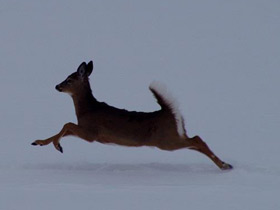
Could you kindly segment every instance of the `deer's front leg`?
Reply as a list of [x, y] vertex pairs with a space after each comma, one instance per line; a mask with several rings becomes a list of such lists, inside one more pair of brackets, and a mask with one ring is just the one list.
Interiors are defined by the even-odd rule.
[[38, 145], [42, 146], [50, 144], [52, 142], [57, 150], [63, 153], [63, 149], [60, 144], [59, 142], [62, 137], [65, 136], [72, 135], [77, 136], [87, 141], [91, 142], [95, 140], [97, 136], [97, 132], [93, 130], [89, 131], [73, 123], [69, 123], [65, 124], [60, 132], [56, 135], [49, 138], [45, 140], [37, 140], [31, 144], [35, 146]]

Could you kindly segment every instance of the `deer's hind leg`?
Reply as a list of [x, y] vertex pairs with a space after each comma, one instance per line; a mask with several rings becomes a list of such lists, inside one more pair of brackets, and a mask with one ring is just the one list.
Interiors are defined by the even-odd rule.
[[50, 144], [51, 142], [53, 143], [55, 148], [62, 153], [63, 153], [63, 149], [60, 144], [60, 140], [62, 137], [71, 135], [76, 136], [89, 142], [93, 142], [97, 137], [98, 134], [97, 129], [93, 129], [89, 130], [79, 126], [73, 123], [68, 123], [64, 125], [61, 131], [57, 134], [47, 139], [43, 140], [37, 140], [32, 143], [32, 145], [36, 146], [37, 145], [44, 146]]
[[209, 157], [220, 169], [224, 170], [233, 168], [231, 165], [226, 163], [222, 161], [210, 150], [208, 146], [199, 136], [196, 136], [192, 138], [185, 137], [183, 138], [177, 138], [167, 142], [168, 141], [163, 142], [159, 147], [161, 149], [171, 151], [186, 148], [193, 150], [195, 150]]
[[212, 152], [208, 146], [199, 136], [195, 136], [195, 137], [187, 139], [188, 144], [187, 148], [193, 150], [195, 150], [209, 157], [219, 168], [223, 170], [232, 169], [233, 167], [229, 164], [222, 161]]

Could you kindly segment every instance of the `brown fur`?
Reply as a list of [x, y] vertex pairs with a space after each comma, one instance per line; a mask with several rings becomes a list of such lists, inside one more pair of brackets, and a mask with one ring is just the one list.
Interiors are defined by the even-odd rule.
[[65, 92], [70, 94], [74, 103], [78, 124], [70, 123], [65, 124], [60, 132], [54, 136], [44, 140], [38, 140], [32, 143], [32, 145], [46, 145], [52, 142], [56, 149], [63, 153], [62, 147], [59, 142], [62, 137], [70, 135], [76, 136], [89, 142], [95, 141], [106, 144], [107, 143], [136, 147], [143, 146], [151, 146], [170, 151], [187, 148], [198, 151], [206, 155], [221, 169], [230, 169], [232, 166], [221, 161], [208, 147], [198, 135], [190, 139], [185, 132], [183, 136], [178, 135], [176, 120], [171, 109], [161, 96], [154, 91], [152, 91], [157, 99], [158, 103], [161, 105], [162, 109], [151, 113], [139, 112], [130, 112], [126, 110], [117, 108], [110, 106], [105, 103], [97, 101], [92, 94], [88, 78], [92, 71], [93, 66], [92, 61], [87, 64], [83, 62], [75, 73], [72, 74], [64, 81], [55, 87], [59, 92]]

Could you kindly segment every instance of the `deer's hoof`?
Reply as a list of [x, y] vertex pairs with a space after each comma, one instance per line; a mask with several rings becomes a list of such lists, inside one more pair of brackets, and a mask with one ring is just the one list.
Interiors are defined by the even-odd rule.
[[222, 165], [221, 169], [224, 170], [228, 170], [233, 169], [233, 166], [227, 163], [223, 162]]
[[60, 144], [58, 144], [59, 150], [62, 154], [63, 153], [63, 149]]
[[61, 145], [58, 143], [59, 144], [55, 145], [55, 147], [59, 152], [63, 153], [63, 149]]
[[36, 146], [38, 145], [43, 146], [44, 145], [42, 141], [41, 140], [37, 140], [32, 143], [31, 144], [31, 145]]

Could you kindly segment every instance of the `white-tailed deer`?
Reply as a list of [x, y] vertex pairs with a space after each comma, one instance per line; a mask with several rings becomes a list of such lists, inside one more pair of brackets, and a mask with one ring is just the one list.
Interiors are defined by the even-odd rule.
[[147, 146], [158, 147], [159, 149], [171, 151], [186, 148], [198, 151], [206, 155], [221, 169], [231, 169], [232, 166], [220, 160], [208, 147], [198, 135], [192, 138], [187, 137], [183, 118], [180, 114], [171, 97], [167, 95], [165, 90], [160, 88], [154, 83], [149, 87], [162, 109], [151, 113], [139, 112], [132, 112], [110, 106], [105, 103], [98, 101], [92, 94], [89, 81], [89, 77], [93, 69], [93, 64], [91, 60], [87, 65], [84, 61], [79, 67], [77, 71], [72, 74], [64, 81], [55, 87], [58, 91], [70, 94], [74, 103], [78, 124], [70, 123], [66, 123], [60, 132], [52, 137], [44, 140], [38, 140], [32, 143], [32, 145], [46, 145], [53, 143], [55, 148], [62, 153], [63, 150], [60, 144], [61, 138], [70, 135], [76, 136], [89, 142], [111, 143], [119, 145], [136, 147], [143, 146]]

